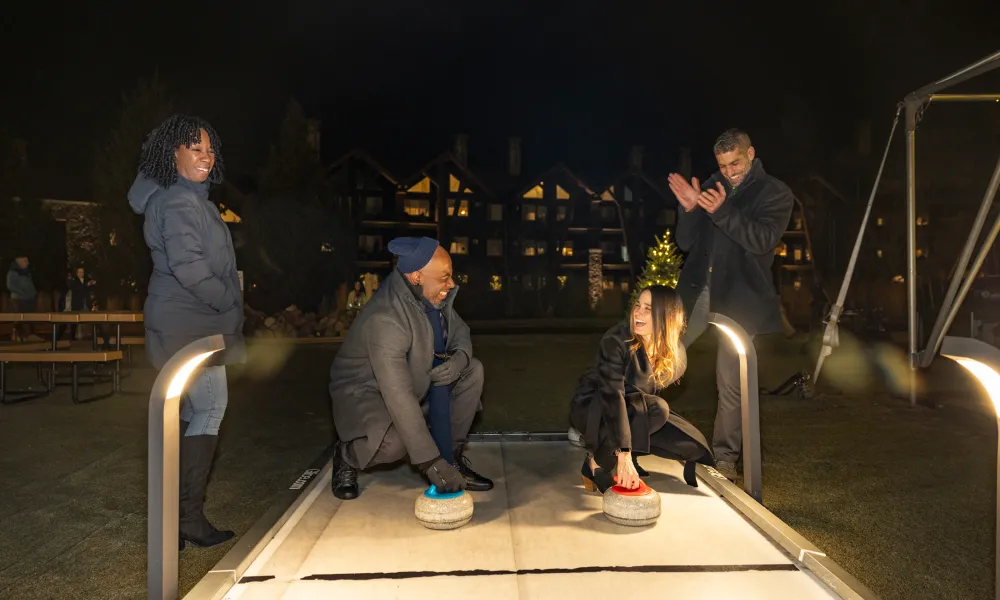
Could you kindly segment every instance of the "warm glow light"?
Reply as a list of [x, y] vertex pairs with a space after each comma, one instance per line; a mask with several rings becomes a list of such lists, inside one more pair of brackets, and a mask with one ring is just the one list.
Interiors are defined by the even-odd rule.
[[722, 331], [724, 332], [731, 341], [738, 354], [742, 355], [746, 355], [746, 349], [741, 339], [734, 331], [724, 324], [718, 323], [712, 323], [715, 325]]
[[193, 371], [197, 368], [210, 356], [217, 351], [212, 351], [203, 353], [194, 357], [186, 363], [179, 369], [171, 380], [170, 384], [167, 391], [167, 398], [178, 397], [183, 391], [188, 379]]
[[986, 390], [993, 404], [995, 411], [1000, 419], [1000, 374], [990, 367], [978, 361], [969, 358], [957, 356], [943, 355], [955, 361], [975, 376]]

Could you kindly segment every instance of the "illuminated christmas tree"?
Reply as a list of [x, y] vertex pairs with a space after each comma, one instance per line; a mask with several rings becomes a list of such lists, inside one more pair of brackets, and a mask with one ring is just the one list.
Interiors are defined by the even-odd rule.
[[650, 247], [647, 253], [647, 260], [643, 270], [633, 291], [630, 306], [634, 303], [639, 291], [646, 287], [653, 285], [659, 285], [671, 287], [676, 287], [682, 264], [682, 257], [678, 251], [676, 245], [670, 240], [670, 230], [667, 230], [663, 237], [656, 237], [656, 245]]

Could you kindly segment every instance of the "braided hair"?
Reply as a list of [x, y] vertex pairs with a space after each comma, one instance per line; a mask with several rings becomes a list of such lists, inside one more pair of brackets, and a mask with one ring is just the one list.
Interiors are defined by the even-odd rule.
[[138, 171], [147, 178], [156, 182], [165, 189], [176, 183], [178, 175], [175, 153], [176, 149], [182, 145], [188, 147], [200, 143], [201, 139], [200, 129], [205, 129], [215, 156], [214, 166], [207, 179], [208, 183], [219, 183], [223, 181], [224, 171], [224, 164], [221, 148], [221, 141], [217, 133], [209, 123], [197, 117], [182, 115], [173, 115], [164, 121], [148, 135], [141, 149]]

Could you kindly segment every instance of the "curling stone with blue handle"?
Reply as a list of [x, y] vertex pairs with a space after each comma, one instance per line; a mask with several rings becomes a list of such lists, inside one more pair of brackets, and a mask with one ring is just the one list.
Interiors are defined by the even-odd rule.
[[607, 489], [603, 496], [603, 510], [606, 517], [611, 521], [617, 524], [636, 527], [651, 525], [655, 523], [661, 514], [661, 501], [659, 493], [653, 490], [640, 480], [638, 489], [631, 490], [617, 485]]
[[473, 513], [473, 501], [471, 495], [463, 490], [452, 493], [439, 493], [435, 486], [431, 485], [429, 489], [419, 495], [416, 500], [414, 512], [418, 522], [429, 529], [442, 530], [456, 529], [466, 524], [471, 520]]

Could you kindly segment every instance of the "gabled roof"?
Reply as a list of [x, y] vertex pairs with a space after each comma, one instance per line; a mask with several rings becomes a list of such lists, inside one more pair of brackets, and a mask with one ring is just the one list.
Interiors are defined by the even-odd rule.
[[416, 172], [404, 179], [401, 183], [402, 187], [407, 188], [424, 178], [430, 176], [429, 172], [433, 167], [448, 163], [462, 176], [462, 180], [473, 183], [489, 196], [494, 196], [491, 187], [489, 186], [469, 168], [458, 161], [452, 152], [446, 151], [426, 164]]
[[518, 192], [518, 196], [522, 196], [541, 182], [548, 178], [554, 173], [561, 172], [567, 176], [571, 181], [591, 196], [597, 196], [597, 192], [594, 192], [594, 188], [563, 163], [559, 163], [540, 174], [530, 179]]
[[364, 150], [360, 148], [355, 148], [328, 166], [323, 172], [327, 174], [335, 170], [352, 158], [356, 158], [367, 164], [371, 168], [383, 176], [394, 185], [399, 185], [398, 179], [394, 176]]
[[655, 192], [665, 199], [674, 199], [673, 193], [667, 188], [655, 181], [643, 171], [637, 171], [628, 169], [613, 179], [606, 185], [602, 187], [602, 194], [611, 187], [621, 184], [629, 178], [634, 177], [642, 181], [647, 185]]

